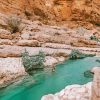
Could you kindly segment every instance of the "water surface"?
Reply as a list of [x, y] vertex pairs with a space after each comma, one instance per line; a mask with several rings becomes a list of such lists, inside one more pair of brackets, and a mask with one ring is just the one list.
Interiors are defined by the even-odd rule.
[[[57, 65], [56, 71], [52, 73], [38, 72], [31, 77], [26, 78], [23, 82], [18, 82], [11, 85], [1, 90], [0, 91], [0, 100], [41, 100], [40, 98], [44, 95], [48, 94], [53, 93], [59, 92], [61, 89], [65, 88], [65, 86], [73, 84], [84, 84], [92, 80], [93, 79], [84, 77], [84, 71], [89, 70], [93, 67], [95, 66], [99, 66], [100, 64], [100, 63], [96, 62], [96, 59], [100, 59], [100, 58], [94, 57], [90, 57], [92, 58], [88, 58], [77, 60], [70, 60], [66, 61], [62, 64]], [[35, 80], [35, 83], [32, 81]]]

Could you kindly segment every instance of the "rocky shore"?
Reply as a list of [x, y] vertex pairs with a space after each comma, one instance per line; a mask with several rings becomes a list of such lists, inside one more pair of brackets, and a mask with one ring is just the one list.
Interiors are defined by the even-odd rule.
[[92, 70], [93, 74], [94, 72], [94, 77], [93, 82], [90, 82], [86, 84], [82, 85], [80, 85], [76, 84], [67, 86], [62, 90], [59, 92], [55, 94], [49, 94], [42, 97], [41, 100], [100, 100], [100, 76], [99, 78], [100, 72], [100, 67], [94, 67]]
[[51, 94], [43, 96], [41, 99], [42, 100], [91, 100], [92, 85], [92, 82], [90, 82], [84, 85], [80, 85], [76, 84], [67, 86], [62, 90], [59, 92], [55, 94]]

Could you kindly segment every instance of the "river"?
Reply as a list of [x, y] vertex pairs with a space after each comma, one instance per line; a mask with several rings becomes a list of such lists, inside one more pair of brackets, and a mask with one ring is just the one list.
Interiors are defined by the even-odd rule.
[[[28, 77], [23, 80], [25, 81], [19, 81], [5, 88], [1, 89], [0, 90], [0, 100], [41, 100], [41, 98], [42, 96], [47, 94], [59, 92], [61, 89], [65, 88], [65, 86], [73, 84], [84, 84], [88, 82], [92, 81], [92, 78], [88, 78], [84, 77], [84, 71], [92, 69], [92, 67], [96, 66], [100, 66], [100, 63], [96, 62], [96, 59], [100, 59], [100, 58], [94, 57], [87, 57], [89, 58], [74, 60], [68, 60], [61, 64], [58, 64], [56, 67], [56, 68], [55, 72], [51, 72], [53, 73], [43, 71], [35, 72], [35, 74], [33, 74], [33, 76]], [[35, 79], [35, 84], [34, 82]]]

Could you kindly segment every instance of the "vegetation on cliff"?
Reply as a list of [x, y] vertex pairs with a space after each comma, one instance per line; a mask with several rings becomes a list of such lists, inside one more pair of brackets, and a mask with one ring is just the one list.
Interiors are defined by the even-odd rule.
[[39, 54], [30, 56], [28, 52], [27, 53], [26, 49], [24, 53], [22, 53], [22, 61], [26, 71], [27, 72], [29, 73], [30, 71], [38, 69], [43, 69], [44, 68], [44, 64], [43, 63], [45, 60], [45, 54], [41, 51], [40, 50]]
[[22, 31], [24, 27], [21, 26], [22, 22], [22, 19], [20, 17], [16, 16], [10, 16], [6, 19], [7, 29], [12, 33], [21, 32]]
[[92, 57], [96, 55], [94, 54], [84, 54], [79, 51], [80, 50], [74, 49], [70, 52], [72, 53], [69, 55], [69, 59], [73, 60], [77, 59], [81, 59], [87, 57]]
[[93, 35], [89, 38], [92, 40], [96, 40], [94, 41], [100, 42], [100, 39], [98, 38], [94, 35]]

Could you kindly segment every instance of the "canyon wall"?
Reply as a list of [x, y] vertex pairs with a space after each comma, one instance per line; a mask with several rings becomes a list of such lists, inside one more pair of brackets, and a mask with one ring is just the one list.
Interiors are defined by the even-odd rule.
[[17, 14], [27, 18], [34, 19], [38, 18], [39, 19], [46, 19], [58, 21], [72, 20], [77, 21], [77, 20], [80, 21], [85, 20], [83, 21], [88, 21], [98, 24], [100, 24], [100, 0], [0, 0], [0, 12], [6, 14]]

